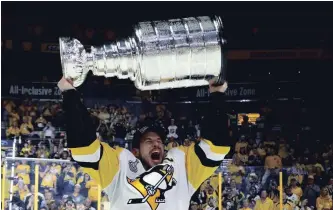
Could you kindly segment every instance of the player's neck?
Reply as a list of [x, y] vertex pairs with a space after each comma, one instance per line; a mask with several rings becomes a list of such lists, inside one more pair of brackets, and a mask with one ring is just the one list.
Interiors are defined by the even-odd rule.
[[147, 171], [153, 167], [151, 167], [144, 161], [144, 160], [139, 157], [140, 160], [145, 170]]

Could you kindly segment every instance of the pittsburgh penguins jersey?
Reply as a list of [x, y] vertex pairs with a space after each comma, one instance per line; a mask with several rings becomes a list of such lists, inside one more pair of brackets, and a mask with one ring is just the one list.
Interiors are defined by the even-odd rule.
[[94, 179], [100, 183], [102, 188], [108, 196], [110, 201], [110, 208], [116, 210], [130, 209], [143, 210], [162, 210], [173, 209], [178, 210], [188, 209], [190, 200], [193, 194], [205, 180], [211, 176], [217, 168], [220, 162], [229, 151], [229, 147], [215, 146], [208, 140], [201, 140], [199, 143], [186, 147], [181, 146], [170, 150], [167, 155], [162, 164], [156, 166], [147, 171], [144, 168], [140, 160], [135, 157], [131, 152], [125, 149], [117, 147], [114, 149], [105, 143], [95, 140], [92, 144], [86, 147], [76, 148], [71, 148], [72, 155], [73, 159], [83, 166], [87, 163], [99, 162], [97, 168], [85, 168], [84, 171], [88, 173]]
[[221, 163], [233, 143], [229, 137], [228, 128], [227, 116], [224, 111], [225, 107], [222, 93], [211, 93], [211, 102], [202, 120], [201, 141], [188, 147], [181, 146], [171, 149], [162, 163], [146, 171], [140, 161], [132, 153], [125, 149], [116, 147], [115, 149], [100, 140], [96, 139], [95, 125], [89, 112], [80, 99], [80, 94], [75, 90], [63, 91], [63, 108], [65, 112], [65, 118], [68, 143], [73, 159], [96, 181], [101, 185], [101, 189], [108, 195], [110, 202], [110, 209], [115, 210], [133, 209], [138, 210], [183, 210], [188, 209], [192, 195], [206, 179], [210, 177]]

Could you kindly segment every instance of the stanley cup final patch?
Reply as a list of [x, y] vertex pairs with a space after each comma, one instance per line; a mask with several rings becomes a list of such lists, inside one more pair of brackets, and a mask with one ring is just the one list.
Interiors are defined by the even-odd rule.
[[130, 172], [131, 170], [133, 173], [137, 173], [138, 171], [138, 167], [137, 166], [139, 162], [137, 158], [135, 161], [130, 160], [129, 163]]

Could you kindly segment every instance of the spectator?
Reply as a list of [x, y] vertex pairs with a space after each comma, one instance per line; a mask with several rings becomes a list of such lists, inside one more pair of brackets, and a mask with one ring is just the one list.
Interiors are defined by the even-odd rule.
[[257, 200], [255, 206], [254, 210], [274, 210], [274, 206], [273, 201], [269, 198], [267, 196], [267, 192], [266, 190], [262, 190], [260, 194], [260, 199]]
[[178, 138], [177, 129], [178, 128], [175, 124], [175, 123], [174, 119], [171, 119], [171, 123], [169, 127], [168, 125], [168, 132], [167, 137], [169, 138], [173, 137], [172, 138], [176, 139]]
[[58, 163], [54, 162], [51, 163], [50, 171], [51, 173], [57, 176], [59, 176], [61, 173], [61, 167]]
[[26, 153], [28, 153], [30, 156], [32, 153], [32, 149], [31, 151], [32, 147], [26, 142], [24, 143], [24, 147], [21, 149], [20, 154], [22, 156]]
[[16, 166], [16, 172], [19, 177], [22, 177], [24, 184], [30, 184], [30, 175], [29, 177], [30, 170], [30, 166], [28, 165], [26, 160], [22, 160], [20, 164]]
[[309, 200], [306, 199], [302, 200], [300, 206], [299, 205], [299, 210], [311, 210], [314, 209], [309, 207], [311, 206], [308, 206], [308, 201]]
[[76, 203], [82, 203], [85, 199], [80, 193], [81, 189], [81, 185], [80, 184], [76, 184], [74, 188], [74, 191], [72, 195], [73, 201]]
[[291, 192], [296, 195], [299, 197], [297, 198], [301, 198], [303, 194], [302, 188], [297, 185], [298, 183], [296, 179], [294, 178], [292, 179], [291, 180]]
[[96, 208], [92, 207], [92, 201], [88, 198], [87, 198], [84, 203], [85, 209], [86, 210], [96, 210]]
[[282, 162], [280, 157], [276, 155], [276, 153], [275, 149], [271, 149], [268, 155], [265, 160], [265, 173], [262, 179], [262, 185], [265, 185], [268, 177], [272, 174], [273, 175], [277, 175], [279, 171], [282, 167]]
[[191, 137], [195, 137], [196, 135], [196, 129], [194, 125], [193, 124], [192, 120], [190, 120], [187, 127], [186, 131], [186, 135], [187, 135]]
[[20, 132], [22, 137], [25, 138], [23, 137], [28, 137], [30, 134], [34, 129], [33, 125], [32, 125], [27, 116], [23, 117], [23, 122], [20, 127]]
[[54, 198], [54, 196], [52, 191], [48, 191], [46, 192], [45, 193], [45, 201], [47, 206], [50, 207], [48, 206], [52, 205], [53, 202], [57, 202], [56, 201]]
[[178, 147], [179, 145], [172, 136], [171, 138], [170, 136], [169, 142], [166, 147], [166, 150], [169, 150], [175, 147]]
[[49, 158], [50, 153], [45, 144], [41, 142], [40, 141], [40, 145], [36, 153], [38, 158]]
[[291, 187], [288, 187], [285, 189], [286, 199], [294, 205], [292, 206], [296, 206], [298, 205], [300, 201], [300, 196], [299, 198], [296, 194], [295, 195], [292, 191]]
[[235, 148], [235, 152], [238, 153], [240, 152], [240, 149], [245, 148], [243, 149], [247, 149], [248, 143], [246, 140], [245, 136], [243, 135], [242, 135], [237, 143], [236, 142]]
[[[29, 210], [33, 210], [34, 202], [35, 185], [31, 185], [31, 189], [29, 194], [24, 198], [24, 209]], [[38, 193], [38, 209], [44, 208], [46, 207], [45, 198], [43, 194], [42, 193]]]
[[243, 207], [239, 210], [253, 210], [249, 207], [249, 203], [248, 200], [244, 200], [242, 206]]
[[98, 192], [98, 185], [96, 181], [92, 179], [90, 180], [86, 183], [85, 189], [86, 187], [88, 190], [88, 197], [89, 201], [93, 204], [91, 205], [95, 207], [97, 206]]
[[[13, 188], [13, 192], [14, 194], [18, 193], [19, 195], [19, 199], [22, 201], [24, 201], [24, 199], [30, 192], [27, 184], [25, 184], [23, 179], [20, 175], [17, 180], [17, 184], [15, 184]], [[29, 181], [30, 183], [30, 180]]]
[[314, 177], [311, 175], [308, 176], [307, 184], [305, 188], [303, 196], [304, 196], [304, 198], [308, 200], [308, 204], [311, 208], [311, 206], [315, 207], [316, 205], [316, 200], [319, 195], [320, 191], [320, 189], [318, 185], [314, 184]]
[[253, 124], [249, 122], [249, 117], [245, 115], [243, 116], [243, 120], [241, 124], [240, 133], [243, 135], [247, 136], [251, 136], [252, 128]]
[[20, 130], [18, 126], [18, 122], [14, 122], [13, 121], [12, 126], [9, 127], [6, 132], [6, 136], [9, 138], [11, 138], [18, 137], [20, 134]]
[[73, 201], [72, 197], [68, 197], [67, 201], [65, 203], [65, 209], [68, 210], [76, 210], [77, 208], [76, 209], [76, 204], [74, 200]]
[[208, 200], [207, 205], [205, 209], [206, 210], [218, 210], [217, 206], [217, 202], [216, 198], [212, 197], [209, 197]]
[[51, 122], [48, 122], [44, 129], [43, 130], [45, 139], [46, 138], [54, 139], [55, 135], [55, 128], [53, 127]]
[[47, 123], [46, 119], [42, 116], [44, 115], [40, 115], [40, 116], [35, 122], [35, 124], [36, 130], [41, 131], [43, 130]]
[[243, 167], [243, 163], [237, 155], [234, 155], [234, 157], [232, 163], [228, 165], [228, 170], [233, 180], [235, 180], [236, 183], [239, 187], [242, 183], [242, 181], [245, 174], [245, 168]]
[[331, 197], [333, 197], [333, 178], [330, 178], [329, 182], [327, 186], [328, 192]]
[[68, 195], [73, 193], [74, 191], [74, 187], [76, 183], [76, 175], [77, 171], [75, 167], [70, 163], [66, 163], [64, 168], [62, 172], [63, 183], [60, 185], [64, 188], [62, 188], [62, 193]]
[[[282, 202], [283, 200], [282, 209], [285, 210], [294, 210], [296, 206], [291, 202], [289, 201], [287, 196], [286, 193], [283, 193], [283, 197]], [[279, 201], [275, 204], [275, 209], [273, 210], [280, 210], [280, 201]], [[280, 197], [279, 195], [278, 198]]]
[[20, 118], [19, 114], [18, 114], [16, 109], [13, 109], [12, 112], [9, 112], [9, 125], [13, 125], [14, 122], [18, 123], [16, 124], [18, 125], [19, 120], [20, 122]]
[[51, 168], [48, 164], [45, 169], [45, 170], [40, 172], [40, 176], [42, 180], [41, 185], [41, 189], [54, 189], [56, 192], [57, 181], [57, 177], [55, 173], [55, 171], [51, 171]]
[[43, 117], [48, 121], [51, 121], [52, 119], [52, 113], [50, 108], [50, 104], [48, 103], [46, 103], [42, 109], [43, 109], [42, 112]]
[[325, 187], [323, 188], [322, 188], [320, 192], [320, 196], [316, 199], [316, 206], [317, 210], [326, 210], [326, 209], [330, 210], [333, 206], [332, 202], [332, 198], [330, 197], [328, 193], [328, 189]]
[[6, 110], [8, 113], [13, 113], [11, 112], [15, 109], [13, 108], [16, 108], [16, 104], [11, 100], [4, 100], [3, 102], [3, 106]]

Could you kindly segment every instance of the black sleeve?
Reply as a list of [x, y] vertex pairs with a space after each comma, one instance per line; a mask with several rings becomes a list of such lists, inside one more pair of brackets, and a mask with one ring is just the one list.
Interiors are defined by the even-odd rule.
[[65, 115], [65, 119], [67, 135], [67, 139], [68, 147], [71, 148], [83, 147], [88, 146], [96, 140], [96, 131], [91, 117], [87, 109], [82, 102], [80, 96], [79, 92], [75, 90], [68, 90], [63, 93], [63, 107]]
[[214, 145], [219, 146], [232, 146], [233, 144], [229, 135], [229, 122], [228, 124], [229, 119], [227, 114], [228, 110], [227, 104], [225, 101], [225, 94], [220, 92], [215, 92], [210, 95], [210, 101], [207, 110], [205, 110], [205, 114], [202, 122], [201, 135], [204, 139], [210, 140]]

